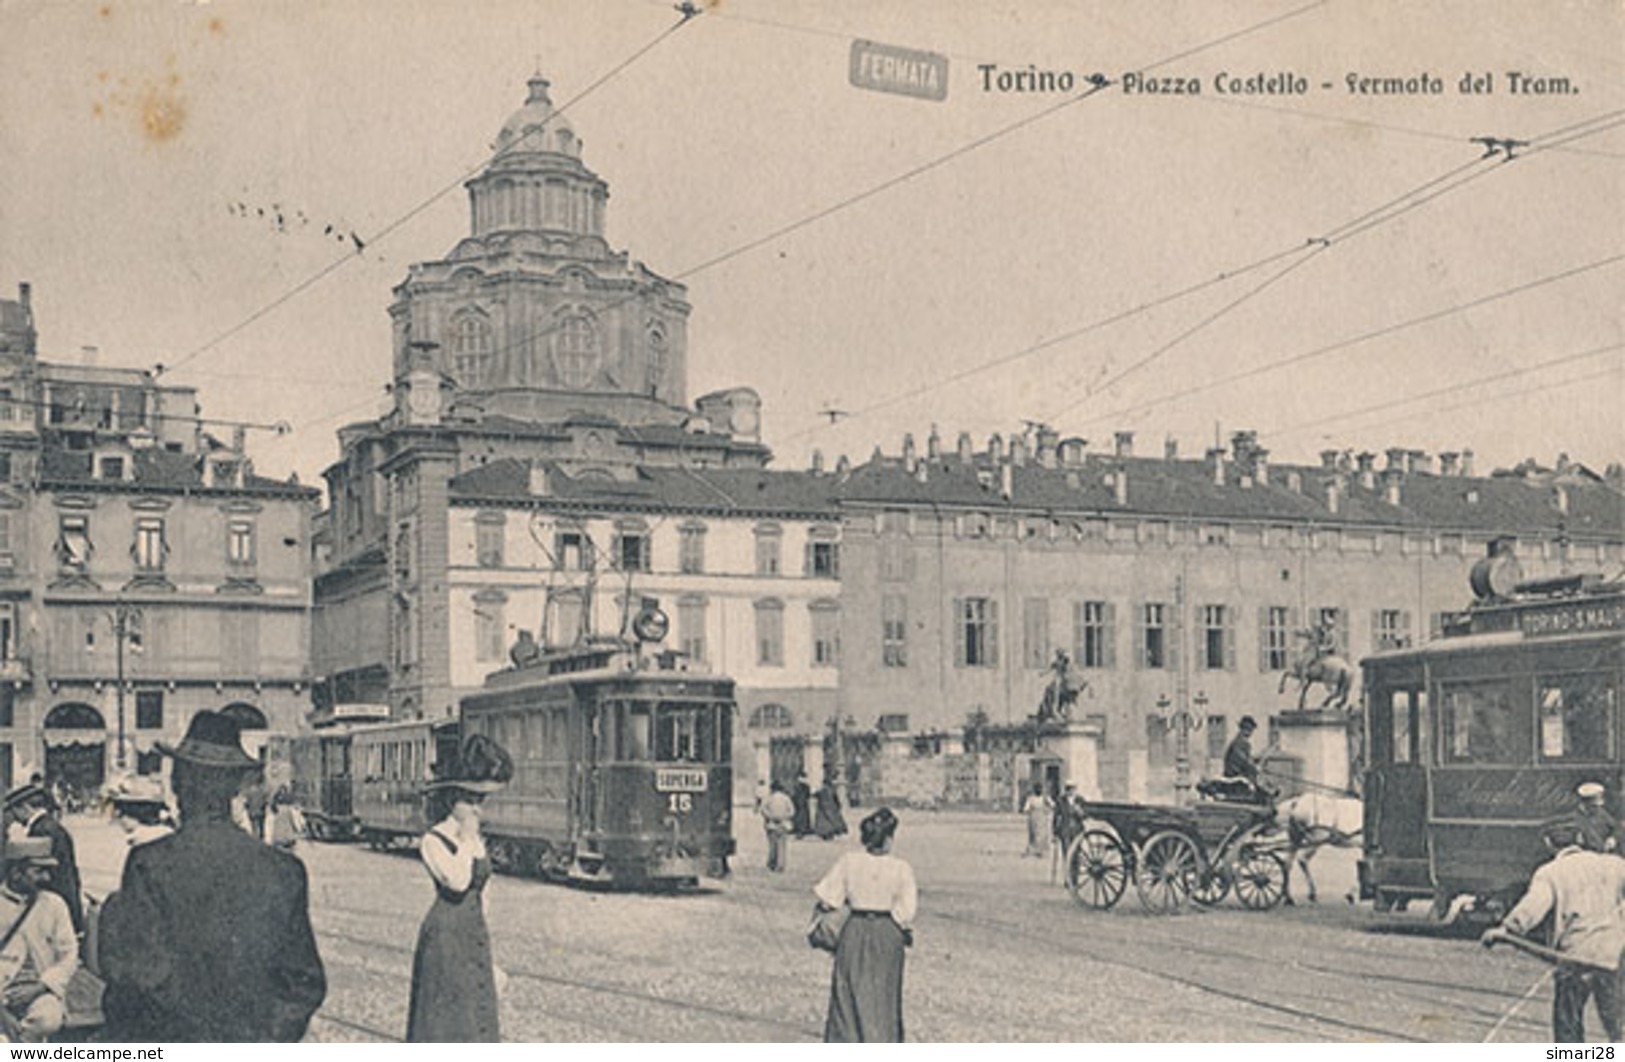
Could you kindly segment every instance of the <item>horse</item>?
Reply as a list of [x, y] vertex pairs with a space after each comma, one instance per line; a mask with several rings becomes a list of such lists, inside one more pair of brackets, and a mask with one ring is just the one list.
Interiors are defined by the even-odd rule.
[[1328, 693], [1320, 708], [1347, 708], [1354, 670], [1347, 660], [1310, 642], [1283, 673], [1278, 688], [1278, 694], [1283, 693], [1288, 680], [1295, 679], [1300, 683], [1297, 710], [1304, 711], [1308, 689], [1311, 685], [1318, 684], [1327, 687]]
[[1041, 722], [1053, 719], [1068, 719], [1081, 693], [1089, 689], [1088, 684], [1071, 666], [1069, 659], [1064, 651], [1057, 650], [1055, 660], [1049, 667], [1053, 677], [1044, 690], [1038, 710], [1038, 718]]
[[1279, 802], [1276, 808], [1277, 822], [1285, 827], [1289, 847], [1285, 902], [1291, 905], [1290, 886], [1291, 867], [1295, 864], [1301, 869], [1307, 885], [1309, 903], [1318, 902], [1314, 880], [1309, 869], [1309, 861], [1320, 848], [1328, 845], [1343, 848], [1359, 846], [1363, 827], [1363, 804], [1357, 797], [1339, 793], [1309, 791]]

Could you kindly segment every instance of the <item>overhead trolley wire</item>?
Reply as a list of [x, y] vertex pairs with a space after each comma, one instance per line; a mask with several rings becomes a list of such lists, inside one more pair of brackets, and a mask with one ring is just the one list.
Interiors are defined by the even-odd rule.
[[[346, 254], [309, 277], [188, 353], [172, 364], [161, 367], [161, 372], [175, 372], [253, 324], [334, 273], [355, 258], [354, 254]], [[511, 146], [494, 152], [424, 199], [367, 238], [366, 243], [375, 243], [391, 235], [447, 194], [462, 186], [464, 182], [482, 171], [498, 156], [515, 149]], [[686, 16], [666, 28], [553, 111], [552, 118], [558, 117], [668, 39], [692, 19]], [[520, 143], [533, 132], [528, 130], [520, 137]]]

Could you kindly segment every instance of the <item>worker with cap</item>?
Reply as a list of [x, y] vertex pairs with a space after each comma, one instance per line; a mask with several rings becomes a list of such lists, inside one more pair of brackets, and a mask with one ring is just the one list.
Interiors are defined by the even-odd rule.
[[1253, 798], [1264, 802], [1275, 795], [1274, 789], [1260, 781], [1261, 768], [1252, 751], [1251, 738], [1258, 725], [1252, 716], [1244, 714], [1238, 722], [1236, 735], [1227, 746], [1223, 759], [1223, 774], [1225, 779], [1233, 782], [1242, 781], [1249, 787]]
[[69, 984], [77, 968], [79, 947], [76, 932], [64, 900], [46, 885], [49, 872], [57, 865], [48, 839], [29, 837], [9, 841], [4, 848], [5, 874], [0, 889], [0, 1019], [11, 1042], [41, 1042], [62, 1028], [66, 1015], [65, 1001]]
[[199, 711], [179, 744], [155, 743], [172, 761], [171, 782], [181, 821], [175, 833], [129, 849], [119, 890], [105, 902], [100, 922], [100, 960], [106, 987], [102, 1003], [109, 1036], [116, 1041], [249, 1042], [297, 1042], [326, 995], [326, 981], [309, 917], [308, 881], [304, 865], [295, 857], [250, 837], [233, 823], [232, 803], [242, 786], [262, 766], [242, 749], [237, 722], [221, 712]]
[[1618, 853], [1620, 849], [1618, 836], [1619, 825], [1606, 806], [1606, 789], [1601, 783], [1590, 781], [1580, 784], [1576, 790], [1577, 800], [1575, 821], [1580, 831], [1582, 847], [1592, 851]]

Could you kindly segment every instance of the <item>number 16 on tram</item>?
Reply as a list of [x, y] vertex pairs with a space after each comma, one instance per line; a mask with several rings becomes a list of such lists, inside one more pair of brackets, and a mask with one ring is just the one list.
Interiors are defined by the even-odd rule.
[[1576, 808], [1576, 788], [1586, 781], [1606, 785], [1612, 810], [1621, 813], [1622, 775], [1620, 696], [1625, 659], [1625, 583], [1581, 575], [1519, 584], [1498, 592], [1475, 570], [1474, 586], [1481, 598], [1466, 612], [1448, 618], [1442, 636], [1418, 647], [1379, 652], [1362, 661], [1366, 697], [1368, 770], [1365, 775], [1363, 853], [1359, 866], [1361, 896], [1383, 911], [1412, 898], [1431, 898], [1440, 915], [1461, 895], [1493, 910], [1514, 902], [1547, 854], [1539, 837], [1542, 822]]

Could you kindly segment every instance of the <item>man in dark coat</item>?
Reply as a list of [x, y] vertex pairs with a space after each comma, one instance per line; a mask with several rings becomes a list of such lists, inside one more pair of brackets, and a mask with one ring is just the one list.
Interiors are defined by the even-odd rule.
[[5, 816], [8, 821], [20, 824], [28, 836], [49, 840], [51, 858], [56, 860], [45, 881], [45, 888], [61, 897], [67, 906], [76, 934], [84, 932], [84, 916], [74, 842], [68, 831], [48, 809], [52, 803], [48, 790], [41, 784], [31, 782], [11, 790], [4, 799]]
[[813, 833], [812, 809], [811, 805], [812, 793], [805, 774], [800, 774], [791, 793], [794, 811], [792, 822], [792, 835], [796, 837], [804, 837]]
[[325, 977], [309, 920], [307, 879], [303, 864], [291, 855], [256, 841], [233, 823], [229, 805], [243, 783], [259, 765], [243, 752], [234, 720], [207, 710], [193, 717], [184, 740], [175, 748], [159, 742], [158, 749], [175, 760], [171, 780], [182, 819], [177, 833], [130, 849], [120, 888], [105, 904], [100, 924], [100, 958], [106, 985], [103, 1006], [110, 1038], [119, 1041], [235, 1042], [299, 1040], [325, 996]]

